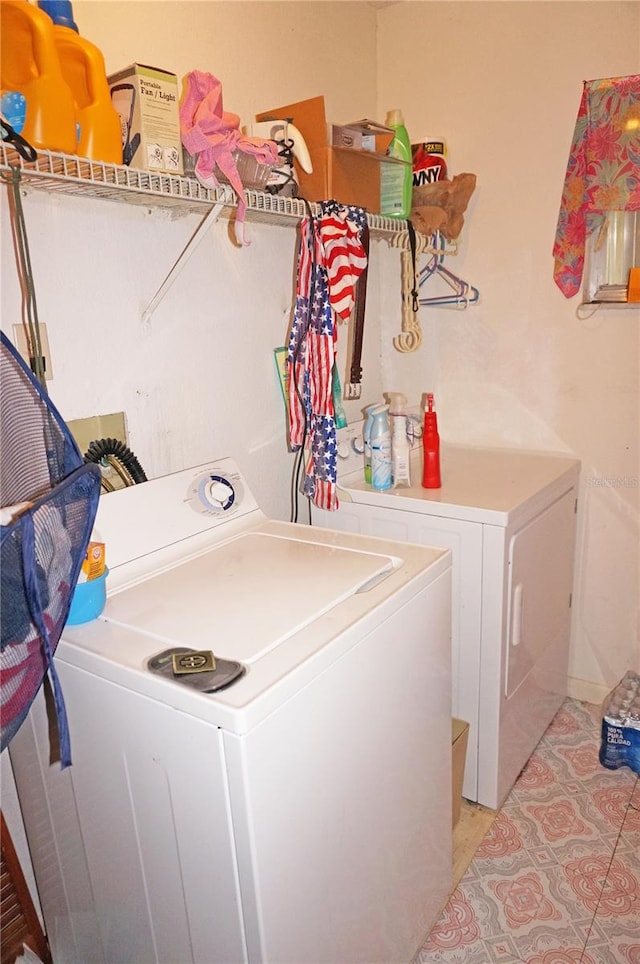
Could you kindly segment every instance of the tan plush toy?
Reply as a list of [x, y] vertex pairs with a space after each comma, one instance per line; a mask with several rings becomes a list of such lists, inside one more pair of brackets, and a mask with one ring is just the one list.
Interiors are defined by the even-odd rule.
[[438, 230], [449, 240], [455, 240], [462, 230], [466, 208], [476, 185], [476, 175], [469, 173], [455, 175], [452, 180], [440, 180], [430, 184], [414, 187], [412, 197], [411, 219], [416, 230], [428, 236]]

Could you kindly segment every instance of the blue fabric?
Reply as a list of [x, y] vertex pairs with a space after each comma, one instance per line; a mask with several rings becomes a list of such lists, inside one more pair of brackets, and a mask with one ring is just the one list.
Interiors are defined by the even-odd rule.
[[63, 768], [71, 763], [70, 737], [62, 689], [52, 658], [68, 616], [71, 600], [92, 531], [100, 494], [101, 472], [96, 464], [84, 464], [83, 457], [55, 406], [5, 336], [0, 331], [0, 376], [3, 384], [0, 399], [0, 504], [4, 507], [26, 502], [31, 504], [0, 530], [0, 582], [1, 600], [0, 664], [1, 750], [8, 744], [22, 723], [47, 671], [53, 686], [58, 727], [60, 761]]

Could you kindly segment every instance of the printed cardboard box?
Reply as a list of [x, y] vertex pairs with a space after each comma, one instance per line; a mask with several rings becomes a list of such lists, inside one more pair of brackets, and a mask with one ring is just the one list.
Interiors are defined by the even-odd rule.
[[363, 119], [344, 125], [331, 124], [331, 147], [366, 151], [385, 156], [394, 135], [394, 130], [369, 119]]
[[180, 135], [178, 82], [175, 74], [156, 67], [139, 64], [134, 64], [108, 77], [112, 103], [120, 117], [123, 146], [123, 163], [133, 167], [156, 172], [176, 174], [183, 174], [182, 144]]

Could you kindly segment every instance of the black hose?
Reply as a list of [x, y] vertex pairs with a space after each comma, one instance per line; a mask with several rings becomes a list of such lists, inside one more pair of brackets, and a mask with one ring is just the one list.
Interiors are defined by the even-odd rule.
[[122, 441], [112, 438], [93, 440], [84, 456], [85, 462], [100, 463], [109, 456], [113, 456], [122, 464], [136, 484], [147, 481], [147, 477], [144, 471], [133, 452]]

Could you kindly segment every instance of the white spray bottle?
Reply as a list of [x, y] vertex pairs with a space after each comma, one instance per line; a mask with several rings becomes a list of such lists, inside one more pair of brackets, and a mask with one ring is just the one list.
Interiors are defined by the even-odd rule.
[[391, 421], [392, 439], [392, 481], [393, 487], [407, 487], [411, 485], [410, 474], [410, 448], [407, 430], [407, 409], [408, 403], [404, 393], [387, 393], [389, 401], [389, 412]]

